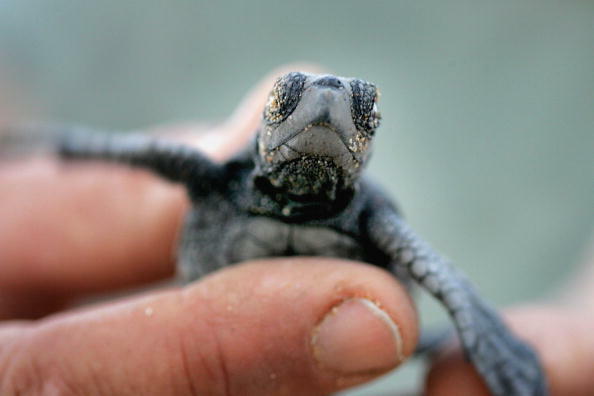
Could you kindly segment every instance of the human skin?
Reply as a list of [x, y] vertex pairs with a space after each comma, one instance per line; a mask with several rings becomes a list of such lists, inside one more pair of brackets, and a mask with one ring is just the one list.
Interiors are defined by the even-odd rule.
[[[417, 319], [414, 307], [403, 287], [387, 272], [364, 264], [332, 259], [300, 258], [265, 260], [233, 266], [186, 287], [153, 292], [119, 301], [59, 312], [83, 296], [143, 285], [171, 277], [176, 269], [173, 257], [178, 227], [188, 205], [183, 188], [165, 182], [144, 171], [100, 163], [60, 163], [51, 158], [41, 157], [25, 161], [0, 163], [0, 319], [7, 320], [0, 327], [0, 394], [25, 390], [35, 394], [180, 394], [275, 395], [328, 394], [372, 379], [401, 363], [397, 349], [404, 358], [412, 354], [417, 338]], [[594, 389], [594, 337], [591, 311], [541, 305], [514, 310], [508, 316], [513, 327], [539, 350], [550, 378], [553, 395], [586, 395]], [[250, 141], [272, 80], [268, 77], [250, 93], [228, 121], [191, 141], [218, 161], [227, 158]], [[453, 346], [437, 360], [427, 379], [428, 395], [469, 395], [488, 394], [470, 365], [466, 364]], [[201, 127], [160, 128], [166, 133], [186, 140]], [[290, 65], [289, 70], [308, 68]], [[40, 320], [12, 320], [44, 317]]]

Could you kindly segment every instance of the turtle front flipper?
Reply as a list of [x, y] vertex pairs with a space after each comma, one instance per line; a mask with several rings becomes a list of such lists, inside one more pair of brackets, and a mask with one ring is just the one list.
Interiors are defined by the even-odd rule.
[[215, 183], [220, 183], [223, 171], [221, 166], [213, 162], [202, 153], [190, 146], [160, 138], [136, 134], [113, 134], [92, 132], [77, 129], [62, 134], [58, 140], [58, 151], [61, 157], [71, 159], [93, 159], [104, 160], [122, 163], [137, 167], [148, 169], [168, 180], [185, 184], [191, 192], [198, 193], [210, 191]]
[[546, 380], [539, 360], [532, 348], [513, 334], [503, 322], [500, 317], [476, 292], [468, 280], [415, 234], [396, 212], [389, 209], [375, 211], [368, 220], [367, 226], [370, 239], [383, 253], [390, 257], [395, 270], [403, 271], [444, 305], [455, 325], [465, 353], [467, 357], [484, 380], [492, 394], [498, 396], [548, 396]]

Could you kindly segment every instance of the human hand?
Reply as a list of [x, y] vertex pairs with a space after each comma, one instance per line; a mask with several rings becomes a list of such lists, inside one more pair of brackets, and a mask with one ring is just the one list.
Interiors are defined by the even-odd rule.
[[[26, 162], [8, 162], [0, 165], [0, 319], [45, 317], [36, 321], [6, 321], [0, 324], [0, 395], [25, 394], [143, 394], [309, 395], [326, 394], [367, 381], [397, 365], [413, 351], [417, 338], [416, 313], [403, 287], [388, 273], [370, 266], [337, 260], [295, 258], [260, 261], [229, 267], [187, 287], [148, 293], [138, 297], [47, 315], [70, 305], [81, 296], [140, 285], [172, 276], [175, 266], [173, 256], [176, 232], [187, 205], [184, 191], [145, 172], [114, 165], [94, 163], [61, 163], [49, 158], [39, 158]], [[270, 78], [252, 93], [226, 124], [193, 142], [219, 160], [246, 144], [257, 123], [270, 83]], [[185, 135], [191, 128], [167, 129], [167, 133]]]

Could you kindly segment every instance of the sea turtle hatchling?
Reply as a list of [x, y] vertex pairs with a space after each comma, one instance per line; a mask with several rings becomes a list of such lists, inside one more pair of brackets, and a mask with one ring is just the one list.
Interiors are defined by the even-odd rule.
[[360, 260], [385, 268], [409, 285], [418, 284], [441, 302], [453, 320], [466, 355], [495, 396], [540, 396], [548, 394], [545, 378], [537, 356], [531, 348], [512, 334], [497, 314], [476, 292], [467, 279], [414, 233], [405, 222], [388, 196], [361, 174], [368, 159], [374, 134], [380, 123], [380, 116], [376, 104], [378, 93], [374, 85], [360, 79], [292, 72], [279, 78], [272, 88], [255, 141], [240, 154], [222, 164], [215, 163], [199, 151], [189, 146], [143, 135], [113, 135], [70, 131], [61, 135], [59, 152], [64, 158], [111, 160], [149, 169], [166, 179], [184, 184], [194, 206], [186, 216], [179, 254], [179, 269], [185, 280], [189, 282], [217, 269], [240, 261], [271, 256], [320, 255]]

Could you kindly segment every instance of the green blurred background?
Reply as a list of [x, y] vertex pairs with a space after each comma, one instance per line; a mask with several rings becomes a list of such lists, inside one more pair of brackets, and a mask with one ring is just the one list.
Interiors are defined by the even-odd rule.
[[[451, 258], [474, 280], [483, 294], [500, 306], [551, 295], [577, 264], [588, 241], [594, 221], [594, 4], [590, 1], [348, 1], [270, 1], [214, 2], [183, 0], [155, 1], [0, 0], [0, 74], [4, 99], [13, 97], [25, 106], [25, 117], [127, 129], [180, 121], [224, 119], [252, 84], [273, 68], [293, 60], [317, 62], [338, 74], [361, 77], [377, 83], [382, 91], [381, 109], [384, 117], [370, 170], [398, 199], [410, 222], [434, 245]], [[348, 395], [373, 395], [396, 386], [410, 388], [419, 378], [415, 366]], [[423, 319], [429, 323], [444, 319], [436, 305], [422, 300]]]

